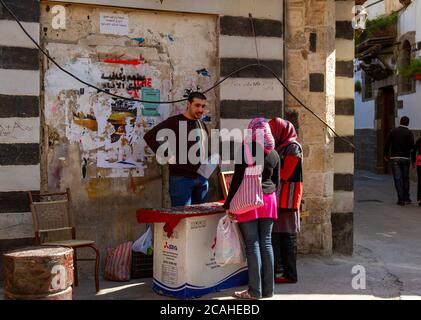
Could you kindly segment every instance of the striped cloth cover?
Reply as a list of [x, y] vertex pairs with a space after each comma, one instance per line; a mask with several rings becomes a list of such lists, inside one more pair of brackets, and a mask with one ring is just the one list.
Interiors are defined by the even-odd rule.
[[132, 241], [120, 245], [115, 248], [107, 248], [107, 254], [105, 270], [105, 278], [109, 280], [118, 281], [126, 281], [130, 280], [130, 276], [132, 255]]
[[230, 204], [230, 212], [237, 214], [241, 214], [263, 206], [264, 204], [263, 200], [262, 179], [262, 166], [260, 165], [253, 166], [251, 163], [251, 154], [248, 146], [245, 144], [245, 149], [249, 164], [245, 171], [242, 181]]

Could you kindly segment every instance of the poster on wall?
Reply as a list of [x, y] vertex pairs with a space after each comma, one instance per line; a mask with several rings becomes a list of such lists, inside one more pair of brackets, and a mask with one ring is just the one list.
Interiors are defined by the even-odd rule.
[[110, 97], [106, 103], [100, 103], [96, 108], [96, 113], [99, 119], [95, 119], [97, 123], [97, 146], [101, 148], [96, 152], [97, 168], [126, 169], [143, 168], [145, 160], [145, 151], [147, 147], [143, 139], [145, 132], [156, 124], [161, 115], [157, 110], [158, 103], [144, 103], [128, 99], [141, 97], [149, 101], [160, 101], [160, 90], [152, 88], [152, 80], [153, 68], [142, 62], [142, 65], [129, 63], [134, 60], [103, 59], [99, 65], [101, 71], [101, 87], [123, 98]]
[[149, 88], [144, 87], [143, 89], [142, 87], [142, 100], [147, 101], [151, 101], [152, 103], [146, 102], [148, 103], [143, 103], [144, 107], [142, 113], [145, 116], [160, 116], [160, 115], [157, 110], [157, 109], [159, 105], [160, 104], [156, 103], [160, 101], [160, 91], [155, 89]]
[[[49, 89], [56, 87], [59, 93], [50, 103], [55, 106], [52, 110], [66, 109], [65, 120], [66, 135], [70, 142], [79, 144], [81, 149], [81, 157], [84, 163], [95, 164], [97, 168], [118, 169], [135, 169], [133, 176], [142, 176], [146, 166], [147, 158], [153, 156], [143, 139], [144, 134], [163, 119], [158, 108], [162, 89], [168, 87], [163, 80], [159, 79], [160, 71], [148, 64], [142, 56], [137, 57], [111, 54], [96, 55], [94, 59], [87, 61], [83, 58], [74, 59], [68, 67], [75, 70], [85, 70], [88, 64], [90, 81], [105, 90], [118, 96], [118, 97], [103, 94], [92, 88], [86, 87], [78, 89], [61, 89], [60, 80], [55, 75], [47, 74]], [[137, 100], [142, 98], [152, 103], [143, 103]], [[126, 176], [128, 170], [121, 170], [121, 175]], [[112, 175], [116, 177], [118, 171], [113, 170]]]
[[127, 14], [117, 14], [113, 13], [101, 12], [100, 15], [100, 33], [106, 34], [127, 35], [129, 32], [128, 27], [129, 23], [129, 19]]
[[[186, 107], [186, 101], [174, 103], [159, 103], [184, 98], [188, 91], [210, 87], [215, 80], [212, 75], [216, 74], [216, 32], [209, 34], [209, 29], [216, 30], [216, 20], [212, 17], [200, 15], [188, 15], [189, 19], [181, 19], [178, 14], [163, 14], [159, 16], [152, 12], [142, 11], [108, 12], [104, 8], [93, 9], [88, 22], [82, 7], [68, 7], [69, 14], [81, 23], [71, 26], [78, 32], [64, 33], [59, 40], [56, 34], [46, 34], [44, 40], [45, 48], [66, 70], [93, 85], [117, 96], [108, 95], [62, 74], [55, 65], [49, 64], [45, 70], [45, 116], [51, 137], [57, 137], [49, 143], [57, 145], [51, 157], [77, 156], [80, 160], [80, 172], [83, 179], [99, 177], [139, 177], [147, 173], [146, 167], [153, 163], [154, 155], [142, 138], [150, 129], [170, 116], [184, 112]], [[209, 95], [208, 120], [215, 112], [214, 95]], [[201, 54], [192, 53], [191, 47], [197, 48]], [[81, 35], [75, 43], [74, 34]]]

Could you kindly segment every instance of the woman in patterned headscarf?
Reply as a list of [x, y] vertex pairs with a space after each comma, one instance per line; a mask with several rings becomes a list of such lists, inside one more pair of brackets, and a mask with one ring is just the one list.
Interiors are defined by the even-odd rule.
[[269, 122], [275, 141], [275, 148], [279, 155], [281, 160], [281, 181], [278, 190], [277, 202], [278, 208], [278, 219], [275, 221], [272, 233], [272, 242], [274, 251], [275, 263], [275, 283], [294, 283], [298, 281], [296, 265], [297, 251], [297, 234], [300, 230], [300, 209], [303, 187], [302, 160], [303, 158], [301, 145], [297, 142], [297, 133], [292, 123], [286, 120], [279, 118], [274, 118]]
[[[234, 293], [235, 297], [245, 299], [258, 299], [264, 297], [271, 297], [274, 293], [274, 263], [273, 250], [271, 240], [271, 235], [273, 223], [277, 217], [276, 200], [276, 192], [279, 182], [279, 171], [280, 163], [278, 154], [274, 149], [275, 143], [268, 122], [263, 118], [255, 118], [250, 123], [248, 127], [250, 134], [246, 137], [245, 142], [236, 159], [241, 159], [241, 161], [236, 161], [235, 170], [224, 207], [231, 218], [237, 220], [246, 246], [246, 254], [248, 263], [249, 285], [247, 290]], [[247, 146], [251, 153], [255, 155], [255, 164], [262, 165], [263, 169], [262, 174], [263, 206], [253, 210], [237, 215], [230, 213], [230, 202], [237, 191], [243, 179], [248, 162], [244, 154]]]

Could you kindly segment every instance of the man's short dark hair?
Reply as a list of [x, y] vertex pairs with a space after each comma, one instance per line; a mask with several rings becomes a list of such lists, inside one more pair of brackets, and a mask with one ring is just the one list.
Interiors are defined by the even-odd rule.
[[199, 92], [195, 91], [197, 92], [191, 92], [188, 97], [188, 101], [191, 103], [192, 103], [194, 98], [199, 98], [197, 99], [205, 100], [207, 99], [205, 95], [203, 93]]
[[400, 124], [406, 126], [408, 126], [410, 121], [408, 117], [407, 116], [403, 116], [400, 120]]

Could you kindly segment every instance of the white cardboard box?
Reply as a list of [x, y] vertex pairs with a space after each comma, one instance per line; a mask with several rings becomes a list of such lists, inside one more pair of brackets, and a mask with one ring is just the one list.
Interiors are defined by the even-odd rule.
[[182, 219], [176, 227], [170, 240], [163, 229], [164, 223], [156, 223], [154, 227], [154, 245], [153, 288], [157, 293], [184, 299], [189, 298], [199, 297], [209, 293], [247, 284], [248, 276], [247, 264], [219, 266], [215, 263], [215, 251], [214, 247], [218, 222], [225, 214], [220, 213]]

